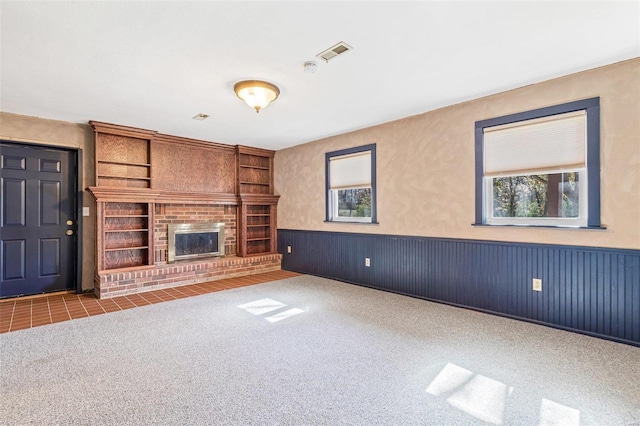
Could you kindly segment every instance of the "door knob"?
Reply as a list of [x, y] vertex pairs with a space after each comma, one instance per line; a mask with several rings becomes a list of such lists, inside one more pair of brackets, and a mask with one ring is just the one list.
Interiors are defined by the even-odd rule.
[[66, 233], [66, 235], [70, 236], [73, 235], [74, 231], [73, 233], [73, 230], [67, 230]]
[[73, 225], [73, 221], [69, 219], [69, 220], [66, 221], [66, 224], [70, 226], [71, 225]]

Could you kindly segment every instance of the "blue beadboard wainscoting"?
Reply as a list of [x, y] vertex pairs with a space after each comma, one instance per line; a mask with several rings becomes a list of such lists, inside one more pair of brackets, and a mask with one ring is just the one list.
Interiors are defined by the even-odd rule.
[[[346, 282], [516, 318], [640, 346], [640, 250], [633, 250], [418, 237], [278, 229], [278, 252], [283, 254], [282, 269], [335, 279]], [[534, 278], [542, 279], [542, 292], [534, 291], [531, 284]], [[370, 267], [365, 266], [365, 258], [370, 259]]]

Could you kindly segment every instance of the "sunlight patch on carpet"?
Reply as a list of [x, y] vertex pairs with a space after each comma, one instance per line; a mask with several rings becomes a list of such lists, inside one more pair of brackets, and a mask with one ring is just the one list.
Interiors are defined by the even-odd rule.
[[264, 318], [271, 323], [277, 322], [298, 314], [304, 312], [302, 309], [297, 308], [293, 308], [277, 314]]
[[[287, 306], [287, 305], [278, 301], [268, 298], [258, 300], [236, 306], [256, 316], [261, 316], [281, 309]], [[304, 312], [304, 310], [299, 308], [292, 308], [287, 310], [276, 313], [264, 318], [266, 320], [271, 323], [275, 323]]]
[[[426, 392], [436, 397], [445, 399], [448, 404], [484, 422], [501, 425], [506, 407], [514, 388], [499, 381], [464, 368], [448, 362], [427, 387]], [[546, 399], [542, 397], [539, 415], [539, 426], [561, 425], [566, 426], [580, 426], [580, 410]]]
[[452, 406], [485, 422], [501, 425], [507, 400], [514, 389], [499, 381], [470, 371], [454, 364], [448, 363], [440, 372], [425, 391], [435, 396], [447, 397], [446, 401]]
[[282, 303], [269, 298], [265, 298], [256, 301], [240, 305], [237, 306], [237, 307], [245, 310], [250, 313], [254, 315], [260, 315], [277, 310], [286, 306], [286, 305]]
[[436, 396], [440, 396], [452, 392], [473, 377], [474, 373], [471, 371], [450, 363], [446, 363], [448, 364], [443, 368], [435, 379], [434, 379], [426, 390], [426, 392]]
[[541, 402], [540, 411], [540, 426], [556, 425], [571, 426], [576, 426], [580, 425], [580, 410], [549, 400], [543, 398]]
[[480, 375], [476, 375], [460, 389], [446, 400], [449, 404], [483, 421], [495, 424], [502, 424], [504, 411], [506, 404], [506, 400], [514, 389], [503, 383], [485, 376]]

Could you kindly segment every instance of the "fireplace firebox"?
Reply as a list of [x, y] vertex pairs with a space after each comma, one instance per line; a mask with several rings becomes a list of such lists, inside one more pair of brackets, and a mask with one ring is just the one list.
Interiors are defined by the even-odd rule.
[[224, 223], [197, 223], [193, 224], [168, 224], [168, 262], [172, 263], [178, 260], [206, 257], [212, 257], [216, 256], [220, 257], [225, 255], [225, 248]]

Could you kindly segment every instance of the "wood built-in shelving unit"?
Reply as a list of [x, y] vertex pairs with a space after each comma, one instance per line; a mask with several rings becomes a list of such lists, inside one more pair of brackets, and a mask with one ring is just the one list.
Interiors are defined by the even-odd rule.
[[243, 146], [234, 147], [159, 134], [153, 131], [91, 121], [91, 125], [95, 131], [96, 186], [89, 189], [97, 201], [97, 259], [98, 271], [140, 267], [154, 264], [154, 228], [153, 213], [157, 204], [187, 203], [237, 206], [236, 241], [236, 256], [247, 256], [277, 253], [276, 220], [278, 196], [274, 195], [273, 176], [273, 151]]
[[103, 257], [98, 270], [104, 270], [148, 265], [153, 263], [153, 239], [152, 235], [153, 229], [153, 209], [151, 203], [123, 202], [100, 202], [99, 211], [102, 215], [101, 226], [101, 233], [98, 246], [102, 248]]
[[150, 142], [156, 133], [139, 129], [125, 130], [118, 126], [92, 122], [95, 130], [96, 146], [96, 186], [139, 188], [151, 188], [151, 177]]
[[238, 147], [238, 192], [241, 194], [273, 194], [273, 153], [269, 151], [258, 150], [254, 148]]
[[239, 232], [242, 236], [239, 241], [238, 249], [242, 256], [246, 256], [270, 253], [275, 253], [277, 250], [275, 235], [277, 223], [276, 212], [276, 205], [278, 197], [271, 196], [255, 197], [241, 195], [242, 201], [239, 210], [240, 222]]
[[276, 207], [279, 196], [273, 195], [273, 151], [264, 150], [241, 146], [237, 146], [238, 180], [238, 191], [240, 195], [240, 204], [238, 214], [238, 247], [240, 256], [247, 256], [277, 252], [276, 237]]
[[97, 259], [98, 271], [153, 265], [153, 206], [146, 198], [146, 192], [151, 190], [151, 141], [155, 136], [156, 132], [96, 122], [90, 122], [95, 131], [96, 188], [91, 188], [97, 202]]

